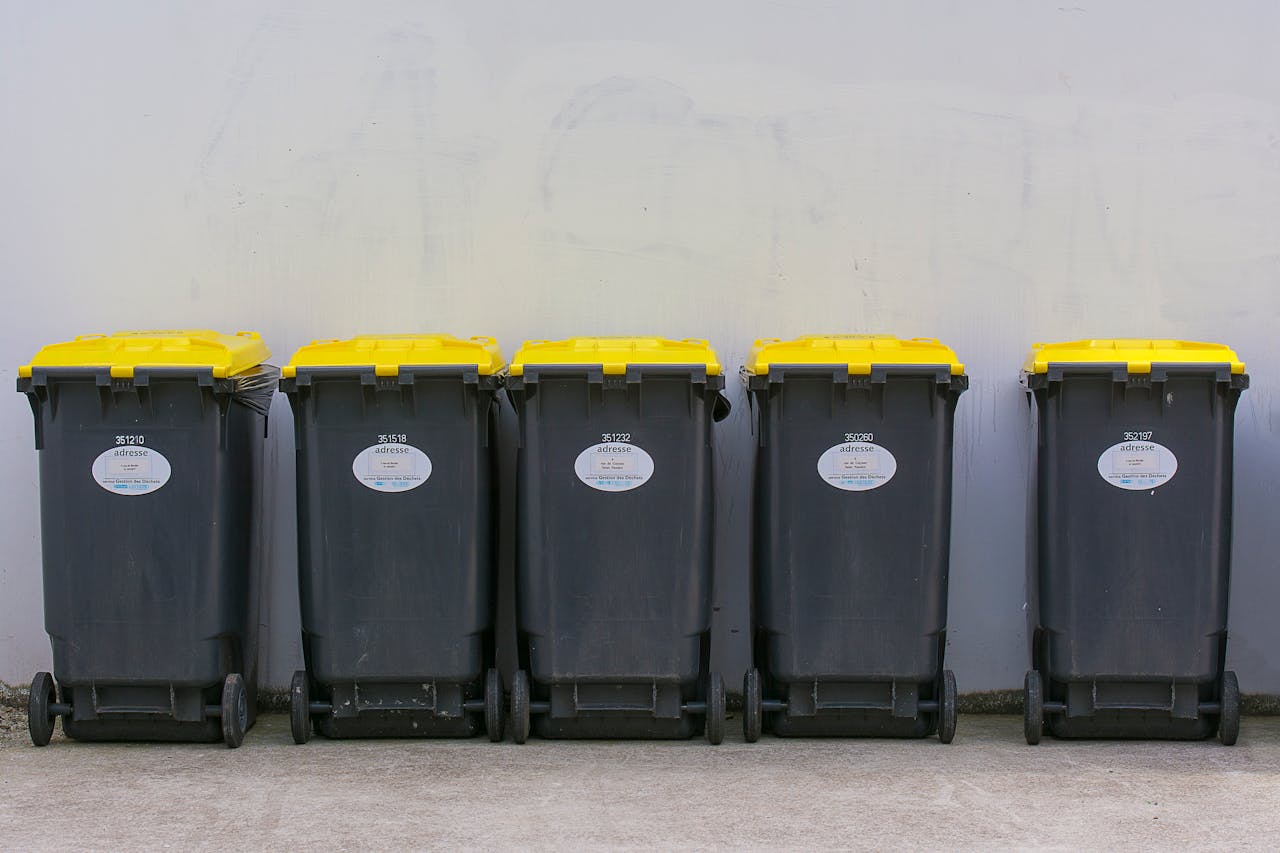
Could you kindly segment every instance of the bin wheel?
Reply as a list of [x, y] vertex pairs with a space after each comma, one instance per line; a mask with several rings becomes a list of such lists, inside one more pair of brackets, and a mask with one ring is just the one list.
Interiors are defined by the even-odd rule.
[[522, 670], [517, 670], [513, 679], [510, 701], [512, 732], [515, 743], [523, 744], [527, 741], [530, 730], [530, 688], [528, 672]]
[[1234, 746], [1238, 740], [1240, 723], [1240, 691], [1237, 677], [1235, 671], [1226, 671], [1223, 675], [1221, 687], [1221, 709], [1219, 721], [1218, 737], [1221, 743], [1226, 746]]
[[246, 693], [242, 675], [233, 672], [225, 678], [221, 699], [221, 725], [224, 742], [228, 748], [238, 748], [243, 741], [248, 723], [248, 713]]
[[941, 743], [949, 744], [954, 740], [957, 724], [957, 686], [954, 674], [951, 670], [944, 670], [941, 682], [941, 688], [939, 700], [939, 717], [938, 736]]
[[745, 742], [752, 743], [758, 741], [762, 731], [762, 693], [760, 673], [758, 669], [753, 668], [745, 671], [743, 687], [743, 729]]
[[56, 701], [56, 686], [51, 673], [41, 671], [36, 674], [31, 684], [28, 708], [28, 722], [30, 736], [33, 744], [38, 747], [46, 746], [50, 741], [54, 731], [56, 716], [50, 709]]
[[1029, 670], [1026, 675], [1024, 686], [1024, 733], [1026, 741], [1031, 746], [1040, 743], [1043, 731], [1044, 718], [1043, 697], [1043, 689], [1040, 673], [1036, 670]]
[[300, 745], [307, 743], [311, 737], [312, 727], [310, 712], [310, 706], [309, 685], [307, 675], [303, 669], [294, 673], [291, 684], [290, 693], [290, 726], [294, 743]]
[[725, 733], [726, 709], [726, 696], [723, 678], [718, 672], [711, 672], [708, 678], [705, 719], [705, 735], [708, 742], [713, 745], [718, 745], [722, 743]]
[[484, 697], [485, 707], [485, 721], [486, 731], [491, 742], [499, 742], [503, 739], [504, 731], [505, 709], [503, 701], [503, 688], [500, 676], [496, 668], [490, 668], [486, 673]]

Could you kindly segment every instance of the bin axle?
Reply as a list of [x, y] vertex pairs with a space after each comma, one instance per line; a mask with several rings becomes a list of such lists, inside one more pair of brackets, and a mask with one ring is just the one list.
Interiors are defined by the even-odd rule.
[[[1093, 705], [1093, 710], [1117, 711], [1155, 711], [1170, 712], [1172, 708], [1168, 705], [1149, 703], [1109, 703]], [[1049, 714], [1066, 714], [1068, 709], [1066, 702], [1045, 701], [1043, 705], [1044, 713]], [[1221, 702], [1199, 702], [1196, 707], [1199, 714], [1219, 714], [1222, 709]], [[925, 703], [921, 702], [921, 708], [925, 707]]]

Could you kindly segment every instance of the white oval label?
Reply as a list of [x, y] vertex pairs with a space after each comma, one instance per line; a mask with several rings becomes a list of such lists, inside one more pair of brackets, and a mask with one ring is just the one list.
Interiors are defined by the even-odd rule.
[[413, 446], [401, 443], [380, 443], [362, 450], [353, 460], [352, 471], [358, 482], [370, 489], [381, 492], [396, 493], [411, 490], [425, 483], [432, 473], [432, 464], [427, 454]]
[[125, 495], [142, 495], [156, 491], [165, 485], [171, 477], [172, 470], [169, 461], [156, 449], [140, 446], [113, 447], [99, 455], [92, 464], [92, 477], [102, 488], [114, 494]]
[[584, 484], [600, 491], [621, 492], [637, 488], [648, 482], [654, 472], [654, 462], [651, 456], [639, 446], [625, 442], [607, 442], [590, 446], [578, 455], [574, 467], [576, 475]]
[[890, 451], [879, 445], [869, 442], [847, 442], [831, 447], [820, 456], [817, 465], [818, 475], [829, 485], [845, 491], [865, 491], [875, 489], [888, 483], [896, 472], [896, 459]]
[[1137, 491], [1154, 489], [1168, 482], [1176, 474], [1178, 463], [1176, 456], [1166, 446], [1150, 441], [1127, 441], [1111, 446], [1100, 455], [1097, 465], [1099, 474], [1105, 481], [1118, 488]]

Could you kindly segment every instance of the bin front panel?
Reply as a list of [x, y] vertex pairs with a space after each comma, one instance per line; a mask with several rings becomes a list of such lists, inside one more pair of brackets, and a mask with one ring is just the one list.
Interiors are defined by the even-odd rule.
[[[1040, 623], [1049, 676], [1056, 681], [1170, 679], [1210, 682], [1220, 675], [1226, 627], [1229, 580], [1233, 419], [1238, 390], [1209, 376], [1169, 375], [1166, 381], [1117, 380], [1110, 374], [1071, 374], [1038, 387], [1038, 590]], [[1154, 488], [1121, 488], [1106, 478], [1118, 464], [1142, 465], [1146, 453], [1152, 466], [1169, 465], [1156, 457], [1163, 446], [1177, 461], [1174, 475]]]
[[[251, 679], [256, 669], [251, 610], [254, 519], [260, 509], [257, 485], [262, 461], [264, 416], [187, 378], [153, 378], [143, 388], [121, 379], [100, 388], [92, 377], [50, 379], [38, 405], [44, 445], [39, 455], [46, 628], [52, 640], [55, 672], [61, 684], [211, 686], [234, 670]], [[160, 453], [172, 469], [167, 483], [148, 494], [113, 494], [93, 479], [93, 463], [103, 452], [140, 447]]]
[[[886, 383], [857, 380], [835, 382], [830, 370], [816, 374], [793, 372], [755, 392], [761, 425], [756, 482], [756, 540], [755, 619], [768, 677], [783, 682], [818, 680], [876, 680], [933, 681], [941, 667], [940, 640], [946, 624], [952, 457], [952, 426], [957, 392], [932, 377], [891, 377]], [[861, 491], [838, 489], [819, 474], [819, 458], [838, 445], [855, 451], [877, 446], [892, 454], [897, 468], [884, 484]]]
[[[530, 672], [536, 682], [653, 680], [688, 683], [700, 678], [705, 635], [709, 632], [712, 556], [711, 415], [716, 393], [686, 376], [650, 376], [631, 384], [619, 377], [590, 382], [584, 377], [545, 377], [512, 393], [522, 419], [522, 444], [519, 456], [518, 572], [519, 628], [527, 647]], [[574, 465], [585, 450], [610, 441], [642, 449], [653, 460], [652, 476], [638, 488], [613, 492], [596, 489], [580, 479]]]
[[[323, 684], [357, 681], [408, 682], [431, 679], [469, 682], [481, 677], [491, 654], [494, 558], [492, 518], [493, 484], [491, 434], [495, 391], [463, 382], [460, 376], [418, 377], [409, 385], [394, 377], [379, 377], [375, 388], [362, 385], [358, 376], [315, 379], [289, 394], [296, 412], [301, 613], [310, 673]], [[380, 491], [357, 479], [354, 467], [362, 451], [382, 445], [415, 448], [428, 458], [431, 472], [421, 484], [403, 491]]]

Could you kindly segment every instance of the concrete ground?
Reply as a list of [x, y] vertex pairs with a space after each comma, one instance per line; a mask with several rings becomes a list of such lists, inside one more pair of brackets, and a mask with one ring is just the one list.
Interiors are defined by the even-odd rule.
[[486, 741], [313, 741], [305, 746], [292, 745], [286, 716], [263, 717], [238, 751], [215, 745], [81, 744], [58, 738], [43, 750], [30, 747], [22, 730], [0, 737], [0, 848], [22, 850], [84, 849], [447, 848], [717, 847], [782, 848], [1273, 848], [1280, 842], [1280, 717], [1245, 718], [1239, 744], [1046, 741], [1037, 748], [1024, 745], [1019, 717], [963, 716], [954, 745], [930, 741], [764, 739], [748, 746], [737, 731], [718, 749], [703, 742], [545, 742], [491, 744]]

